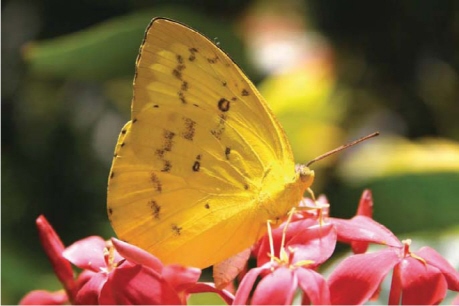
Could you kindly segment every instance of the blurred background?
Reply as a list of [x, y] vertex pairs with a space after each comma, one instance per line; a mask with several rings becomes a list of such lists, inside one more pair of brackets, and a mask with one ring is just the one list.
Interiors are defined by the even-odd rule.
[[153, 17], [162, 16], [178, 20], [200, 31], [216, 42], [238, 63], [260, 90], [284, 126], [298, 162], [305, 162], [344, 143], [378, 130], [382, 136], [313, 164], [317, 179], [313, 187], [316, 194], [326, 194], [331, 204], [331, 215], [348, 218], [354, 214], [360, 195], [365, 188], [372, 189], [375, 205], [375, 218], [404, 239], [408, 237], [426, 242], [448, 258], [455, 268], [459, 267], [459, 66], [459, 1], [329, 1], [309, 0], [153, 1], [123, 0], [109, 1], [11, 0], [2, 2], [2, 151], [2, 241], [2, 304], [15, 304], [30, 289], [56, 290], [60, 288], [38, 240], [34, 220], [41, 214], [45, 215], [67, 245], [88, 235], [113, 236], [105, 210], [107, 178], [118, 133], [129, 117], [135, 61], [145, 28]]

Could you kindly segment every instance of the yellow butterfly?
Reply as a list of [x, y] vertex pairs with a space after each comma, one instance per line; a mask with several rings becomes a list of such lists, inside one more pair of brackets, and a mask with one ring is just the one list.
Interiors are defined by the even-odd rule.
[[292, 151], [284, 132], [261, 95], [236, 64], [208, 38], [181, 23], [163, 18], [152, 19], [146, 32], [136, 64], [131, 120], [123, 127], [117, 143], [109, 179], [107, 212], [112, 225], [119, 238], [145, 249], [156, 256], [165, 264], [176, 263], [202, 268], [218, 263], [249, 247], [266, 232], [268, 220], [279, 224], [293, 207], [297, 206], [314, 179], [314, 172], [305, 166], [295, 166]]

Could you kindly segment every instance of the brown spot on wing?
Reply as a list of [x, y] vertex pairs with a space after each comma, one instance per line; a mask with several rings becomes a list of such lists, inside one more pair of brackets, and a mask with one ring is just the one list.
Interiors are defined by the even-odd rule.
[[174, 69], [172, 72], [172, 73], [177, 79], [182, 80], [182, 75], [181, 71], [177, 70], [179, 69]]
[[185, 125], [185, 129], [182, 133], [182, 136], [186, 139], [192, 141], [194, 137], [195, 133], [195, 128], [196, 122], [190, 118], [186, 117], [182, 117], [183, 120]]
[[164, 155], [165, 151], [162, 149], [158, 149], [155, 151], [155, 155], [161, 159], [165, 156]]
[[231, 152], [231, 148], [230, 147], [226, 147], [225, 150], [225, 155], [227, 160], [229, 160], [229, 156]]
[[226, 127], [226, 121], [227, 117], [226, 114], [220, 114], [220, 118], [219, 123], [218, 123], [216, 128], [215, 128], [210, 131], [213, 136], [220, 140], [223, 133]]
[[180, 227], [176, 224], [171, 224], [171, 228], [173, 231], [175, 235], [179, 236], [181, 235], [182, 227]]
[[178, 93], [179, 100], [184, 104], [187, 104], [187, 102], [185, 98], [185, 96], [182, 90], [181, 89]]
[[230, 101], [226, 100], [228, 99], [222, 98], [218, 101], [218, 109], [223, 112], [227, 112], [230, 108]]
[[220, 59], [218, 58], [220, 57], [216, 56], [213, 58], [207, 58], [207, 59], [210, 64], [214, 64]]
[[171, 151], [172, 147], [174, 143], [173, 138], [175, 137], [175, 133], [171, 131], [167, 130], [164, 130], [163, 135], [164, 139], [164, 143], [163, 150], [166, 151]]
[[149, 206], [152, 211], [154, 219], [160, 219], [160, 215], [161, 207], [155, 200], [151, 200], [150, 202], [149, 200]]
[[183, 64], [178, 64], [174, 70], [173, 68], [172, 74], [177, 78], [180, 80], [182, 80], [182, 71], [187, 67]]
[[171, 162], [168, 160], [163, 160], [164, 164], [163, 169], [162, 168], [161, 172], [169, 172], [171, 170], [172, 166]]
[[195, 161], [192, 167], [192, 169], [194, 172], [198, 172], [200, 168], [200, 163], [199, 161]]
[[152, 172], [150, 176], [150, 179], [154, 186], [155, 186], [155, 190], [159, 192], [162, 192], [162, 184], [158, 176], [153, 172]]
[[189, 54], [188, 60], [190, 61], [194, 61], [196, 58], [196, 53], [198, 53], [198, 49], [193, 47], [194, 48], [189, 48], [190, 56]]
[[200, 170], [201, 162], [201, 156], [202, 158], [201, 154], [198, 154], [196, 157], [196, 159], [192, 167], [192, 169], [194, 172], [198, 172]]

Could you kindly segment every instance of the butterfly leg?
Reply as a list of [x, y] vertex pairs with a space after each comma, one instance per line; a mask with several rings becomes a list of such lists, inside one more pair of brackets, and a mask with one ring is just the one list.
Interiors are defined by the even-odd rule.
[[310, 194], [311, 198], [315, 203], [316, 201], [315, 195], [312, 189], [311, 188], [307, 188], [307, 192]]
[[268, 236], [270, 247], [270, 254], [269, 254], [271, 265], [272, 265], [275, 259], [274, 246], [272, 231], [271, 224], [274, 221], [270, 220], [267, 220], [267, 228]]
[[288, 217], [285, 224], [285, 227], [283, 228], [281, 244], [279, 252], [279, 258], [276, 258], [275, 255], [274, 244], [272, 232], [271, 223], [275, 223], [275, 221], [271, 220], [267, 220], [267, 227], [268, 235], [270, 246], [270, 252], [271, 264], [275, 261], [284, 261], [288, 259], [287, 257], [288, 257], [284, 247], [285, 246], [285, 242], [287, 230], [290, 223], [291, 223], [292, 217], [296, 211], [296, 210], [295, 206], [287, 213]]
[[286, 221], [285, 226], [283, 229], [281, 244], [281, 247], [280, 252], [285, 252], [284, 249], [286, 235], [288, 227], [291, 221], [292, 217], [296, 211], [296, 209], [294, 206], [288, 213], [288, 218]]

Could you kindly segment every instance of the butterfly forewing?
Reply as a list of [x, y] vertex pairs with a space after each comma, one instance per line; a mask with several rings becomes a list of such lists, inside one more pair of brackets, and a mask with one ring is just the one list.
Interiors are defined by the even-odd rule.
[[259, 193], [268, 186], [267, 199], [295, 177], [292, 153], [284, 133], [256, 89], [229, 57], [209, 40], [197, 32], [179, 23], [165, 19], [154, 19], [148, 29], [136, 65], [131, 121], [123, 129], [117, 144], [109, 182], [108, 199], [108, 211], [112, 225], [120, 238], [146, 249], [167, 263], [173, 262], [203, 267], [216, 263], [250, 246], [261, 234], [266, 221], [270, 217], [269, 212], [260, 208], [263, 204]]

